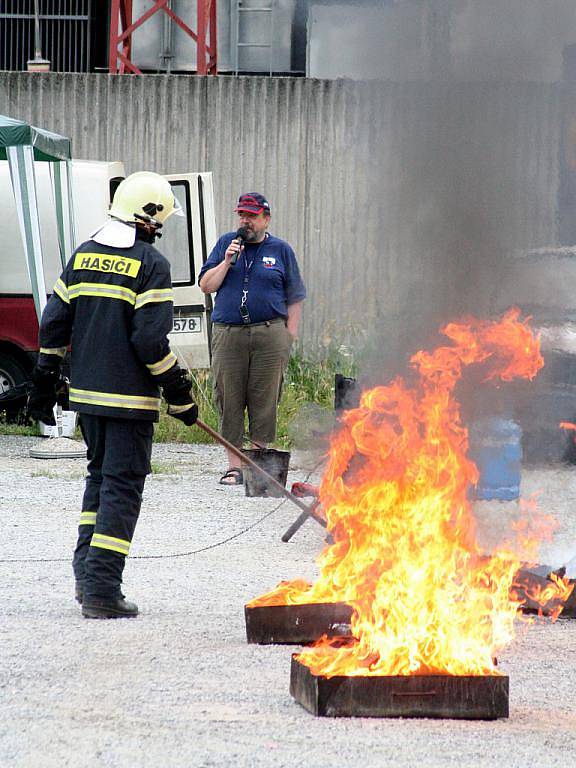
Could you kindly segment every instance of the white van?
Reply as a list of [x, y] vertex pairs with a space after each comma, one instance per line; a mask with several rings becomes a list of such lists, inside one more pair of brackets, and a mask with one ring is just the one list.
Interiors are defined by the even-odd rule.
[[[205, 368], [209, 366], [209, 298], [202, 293], [197, 284], [197, 276], [216, 240], [216, 230], [211, 173], [184, 173], [167, 176], [184, 211], [185, 219], [174, 217], [166, 226], [156, 246], [171, 262], [175, 298], [173, 331], [170, 340], [173, 350], [183, 364], [191, 368]], [[0, 205], [3, 212], [2, 245], [0, 249], [0, 393], [27, 380], [38, 349], [38, 326], [23, 247], [19, 230], [7, 161], [0, 161]], [[125, 176], [124, 163], [74, 160], [72, 164], [72, 181], [76, 226], [76, 244], [82, 243], [105, 220], [114, 191]], [[62, 269], [58, 245], [52, 186], [50, 180], [50, 163], [37, 163], [35, 167], [46, 286], [49, 293]]]

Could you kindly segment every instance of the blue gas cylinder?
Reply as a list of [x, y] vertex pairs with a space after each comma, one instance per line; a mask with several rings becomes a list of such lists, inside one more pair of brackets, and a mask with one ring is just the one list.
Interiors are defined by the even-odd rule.
[[490, 416], [479, 420], [472, 425], [469, 431], [469, 455], [478, 467], [479, 473], [478, 485], [472, 491], [472, 497], [482, 500], [513, 500], [519, 497], [520, 487], [522, 452], [522, 432], [520, 427], [514, 420], [500, 416]]

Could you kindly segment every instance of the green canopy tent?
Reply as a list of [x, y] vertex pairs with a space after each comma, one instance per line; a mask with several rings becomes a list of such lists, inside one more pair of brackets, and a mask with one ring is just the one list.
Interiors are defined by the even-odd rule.
[[36, 311], [39, 319], [46, 303], [46, 293], [36, 185], [35, 160], [50, 163], [61, 262], [64, 267], [71, 255], [75, 241], [75, 233], [71, 178], [71, 144], [68, 138], [32, 126], [25, 122], [0, 115], [0, 160], [8, 160], [12, 186]]

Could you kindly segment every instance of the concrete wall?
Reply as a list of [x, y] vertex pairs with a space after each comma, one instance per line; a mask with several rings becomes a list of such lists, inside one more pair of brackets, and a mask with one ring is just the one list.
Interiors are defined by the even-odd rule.
[[556, 244], [560, 136], [564, 103], [571, 97], [561, 85], [520, 83], [444, 84], [332, 81], [291, 78], [200, 78], [193, 76], [127, 76], [0, 73], [0, 112], [70, 136], [76, 158], [124, 160], [129, 173], [144, 168], [166, 173], [188, 170], [214, 172], [218, 230], [236, 227], [232, 210], [239, 192], [261, 190], [271, 199], [274, 232], [295, 245], [309, 290], [304, 321], [304, 339], [310, 347], [319, 339], [343, 339], [356, 333], [371, 337], [383, 355], [413, 342], [440, 320], [465, 311], [489, 311], [500, 265], [511, 251]]

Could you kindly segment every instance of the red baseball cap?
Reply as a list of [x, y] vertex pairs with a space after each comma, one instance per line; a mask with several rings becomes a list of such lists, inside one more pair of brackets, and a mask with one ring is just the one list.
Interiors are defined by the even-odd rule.
[[247, 212], [257, 214], [259, 214], [263, 212], [270, 213], [270, 205], [264, 196], [258, 193], [245, 193], [240, 196], [234, 212]]

